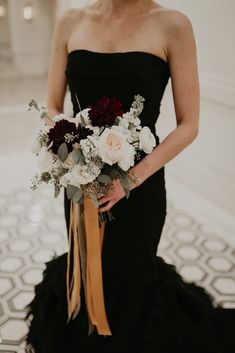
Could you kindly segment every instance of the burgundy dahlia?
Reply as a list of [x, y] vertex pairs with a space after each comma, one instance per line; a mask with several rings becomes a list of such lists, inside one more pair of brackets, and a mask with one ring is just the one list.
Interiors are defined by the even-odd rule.
[[73, 143], [77, 142], [79, 143], [81, 139], [83, 139], [87, 138], [87, 136], [92, 134], [94, 132], [90, 129], [85, 127], [81, 127], [81, 125], [79, 125], [76, 129], [76, 124], [65, 119], [61, 119], [63, 120], [58, 121], [53, 128], [51, 128], [48, 134], [49, 138], [49, 140], [48, 144], [50, 144], [53, 140], [53, 144], [51, 148], [52, 152], [56, 154], [58, 153], [58, 149], [59, 147], [65, 140], [64, 136], [68, 133], [75, 135], [79, 135], [70, 142], [66, 142], [68, 149], [70, 153], [73, 149]]
[[117, 116], [121, 116], [124, 112], [122, 104], [116, 97], [110, 97], [104, 96], [98, 101], [92, 105], [89, 106], [90, 110], [89, 111], [89, 115], [91, 119], [92, 123], [93, 126], [97, 126], [101, 127], [102, 126], [113, 125]]
[[[51, 128], [48, 134], [49, 139], [49, 143], [51, 143], [53, 140], [53, 144], [51, 148], [53, 153], [57, 154], [59, 146], [64, 142], [65, 142], [64, 136], [68, 133], [73, 134], [71, 133], [76, 134], [76, 124], [65, 119], [59, 120], [61, 121], [56, 122], [53, 128]], [[71, 147], [72, 149], [72, 144]]]

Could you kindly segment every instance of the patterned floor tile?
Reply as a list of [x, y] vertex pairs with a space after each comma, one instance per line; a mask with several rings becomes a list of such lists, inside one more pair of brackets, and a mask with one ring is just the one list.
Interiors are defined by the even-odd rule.
[[27, 327], [24, 321], [15, 319], [8, 319], [5, 323], [1, 325], [0, 330], [1, 339], [2, 343], [5, 343], [18, 344], [27, 332]]
[[179, 270], [180, 273], [186, 280], [191, 281], [199, 282], [200, 281], [202, 282], [205, 278], [207, 275], [204, 269], [197, 265], [183, 265]]
[[[59, 195], [58, 199], [54, 199], [52, 190], [47, 187], [43, 187], [33, 193], [30, 189], [20, 188], [11, 193], [2, 191], [0, 193], [0, 304], [0, 353], [12, 352], [24, 353], [24, 344], [22, 338], [27, 329], [23, 320], [26, 305], [32, 298], [34, 285], [41, 281], [45, 262], [51, 259], [55, 254], [59, 255], [67, 251], [67, 238], [63, 206], [63, 194]], [[187, 280], [201, 284], [215, 297], [216, 301], [225, 307], [235, 307], [235, 262], [234, 258], [235, 252], [227, 243], [204, 225], [197, 221], [193, 216], [178, 210], [172, 201], [168, 199], [168, 212], [157, 254], [161, 256], [169, 263], [175, 264], [182, 276]]]

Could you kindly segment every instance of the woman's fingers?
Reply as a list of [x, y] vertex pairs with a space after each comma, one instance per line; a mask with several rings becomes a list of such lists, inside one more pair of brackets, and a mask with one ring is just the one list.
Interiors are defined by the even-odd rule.
[[113, 183], [113, 187], [112, 191], [109, 192], [109, 194], [99, 199], [99, 204], [100, 206], [104, 205], [103, 207], [99, 207], [99, 212], [102, 212], [109, 211], [113, 205], [121, 199], [125, 194], [125, 193], [120, 183], [120, 181], [116, 180], [114, 180]]
[[101, 212], [109, 211], [111, 208], [115, 203], [114, 201], [110, 200], [105, 206], [98, 209], [100, 213]]
[[99, 204], [101, 205], [109, 201], [110, 201], [111, 197], [110, 199], [110, 196], [106, 195], [108, 196], [105, 196], [99, 199]]

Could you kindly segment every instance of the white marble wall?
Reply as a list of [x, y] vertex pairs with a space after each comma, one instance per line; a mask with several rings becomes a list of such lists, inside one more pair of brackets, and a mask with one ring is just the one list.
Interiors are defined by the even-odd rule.
[[201, 83], [201, 90], [203, 96], [223, 104], [235, 107], [235, 68], [234, 64], [235, 60], [235, 51], [234, 47], [235, 29], [234, 21], [235, 5], [235, 0], [176, 0], [160, 0], [161, 4], [167, 7], [177, 9], [182, 11], [189, 16], [193, 25], [197, 43], [198, 55]]

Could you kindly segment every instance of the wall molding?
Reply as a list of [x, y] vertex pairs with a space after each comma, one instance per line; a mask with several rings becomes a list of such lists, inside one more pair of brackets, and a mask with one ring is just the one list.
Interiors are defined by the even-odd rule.
[[235, 80], [225, 77], [217, 75], [209, 74], [205, 73], [201, 73], [200, 76], [200, 82], [201, 96], [204, 98], [217, 103], [220, 104], [233, 108], [235, 108]]

